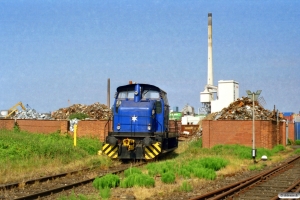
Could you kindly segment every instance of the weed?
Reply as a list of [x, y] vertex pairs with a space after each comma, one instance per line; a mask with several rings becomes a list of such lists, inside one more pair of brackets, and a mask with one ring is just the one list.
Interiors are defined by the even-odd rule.
[[191, 170], [187, 167], [183, 167], [185, 166], [181, 167], [178, 171], [178, 175], [184, 178], [190, 178], [191, 176]]
[[288, 137], [288, 141], [287, 145], [293, 145], [295, 142], [289, 138]]
[[130, 167], [130, 168], [125, 170], [124, 173], [125, 177], [127, 177], [131, 175], [132, 174], [141, 174], [142, 173], [141, 170], [135, 167]]
[[254, 165], [249, 165], [248, 168], [250, 171], [259, 170], [263, 168], [264, 166], [265, 165], [261, 165], [253, 164]]
[[100, 189], [100, 194], [101, 198], [106, 199], [107, 199], [111, 196], [111, 192], [109, 187], [105, 187], [105, 188]]
[[193, 162], [197, 162], [199, 163], [195, 163], [195, 164], [200, 166], [204, 168], [207, 168], [212, 169], [216, 171], [220, 170], [220, 169], [225, 167], [225, 166], [230, 162], [222, 158], [214, 157], [207, 157], [205, 158], [200, 158], [202, 159], [192, 161], [191, 164], [193, 164]]
[[175, 181], [175, 173], [173, 172], [165, 172], [167, 173], [163, 173], [161, 177], [162, 182], [167, 183], [167, 184], [174, 183]]
[[286, 148], [282, 145], [276, 145], [272, 150], [273, 153], [277, 153], [281, 151], [284, 151], [285, 149]]
[[15, 121], [13, 129], [14, 132], [20, 132], [20, 128], [17, 122]]
[[181, 186], [180, 189], [181, 191], [188, 192], [192, 191], [193, 189], [191, 185], [191, 184], [186, 181], [184, 181]]
[[75, 191], [72, 191], [71, 195], [67, 196], [61, 196], [57, 199], [60, 200], [89, 200], [87, 199], [89, 198], [84, 195], [80, 194], [78, 196], [73, 192]]
[[120, 180], [119, 176], [112, 174], [108, 174], [102, 177], [98, 178], [97, 178], [93, 181], [93, 185], [95, 188], [100, 190], [104, 188], [109, 188], [116, 187], [120, 184]]
[[84, 113], [72, 113], [74, 114], [70, 114], [69, 119], [72, 120], [70, 119], [75, 119], [75, 118], [79, 120], [85, 119], [90, 117], [86, 114]]
[[214, 180], [216, 178], [216, 174], [214, 170], [206, 168], [197, 168], [193, 169], [193, 171], [194, 176], [195, 176], [199, 178], [203, 178], [209, 180]]
[[120, 187], [125, 188], [129, 188], [135, 186], [141, 186], [150, 187], [154, 187], [155, 183], [155, 180], [151, 177], [148, 175], [143, 174], [139, 174], [133, 173], [121, 181], [120, 186]]
[[170, 172], [175, 172], [178, 167], [179, 163], [173, 160], [171, 161], [166, 161], [155, 163], [150, 163], [147, 165], [148, 173], [151, 176], [162, 175], [163, 173]]

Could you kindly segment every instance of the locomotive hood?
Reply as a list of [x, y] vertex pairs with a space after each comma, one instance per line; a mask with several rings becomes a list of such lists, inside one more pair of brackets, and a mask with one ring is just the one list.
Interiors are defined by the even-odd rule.
[[116, 124], [120, 124], [122, 126], [121, 127], [120, 131], [125, 132], [133, 132], [131, 131], [137, 132], [146, 131], [149, 125], [153, 126], [153, 122], [154, 118], [152, 117], [155, 110], [154, 109], [154, 102], [152, 101], [141, 102], [127, 101], [122, 101], [122, 103], [118, 109], [118, 116], [114, 119]]

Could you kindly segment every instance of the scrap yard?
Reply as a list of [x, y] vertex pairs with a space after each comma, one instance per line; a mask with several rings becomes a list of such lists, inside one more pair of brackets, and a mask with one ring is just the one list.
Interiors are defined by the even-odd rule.
[[1, 70], [0, 85], [1, 90], [0, 111], [0, 200], [20, 199], [25, 200], [65, 200], [69, 199], [92, 200], [98, 199], [115, 200], [138, 200], [269, 199], [300, 199], [300, 92], [298, 88], [300, 69], [300, 36], [299, 15], [300, 1], [260, 1], [229, 1], [225, 3], [220, 1], [78, 1], [5, 1], [1, 3], [0, 66]]

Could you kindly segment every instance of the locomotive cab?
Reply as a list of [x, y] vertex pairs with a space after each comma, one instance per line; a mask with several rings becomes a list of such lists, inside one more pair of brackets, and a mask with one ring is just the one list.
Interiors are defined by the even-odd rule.
[[173, 150], [178, 147], [178, 133], [169, 133], [169, 106], [166, 92], [155, 86], [147, 84], [130, 84], [128, 85], [117, 87], [113, 108], [113, 123], [112, 132], [109, 132], [102, 150], [106, 154], [111, 158], [128, 159], [152, 159], [163, 153]]

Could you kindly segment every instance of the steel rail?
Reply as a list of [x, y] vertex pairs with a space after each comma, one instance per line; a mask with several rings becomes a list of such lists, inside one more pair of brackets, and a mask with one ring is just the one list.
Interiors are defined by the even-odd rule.
[[[283, 193], [292, 192], [298, 193], [300, 190], [300, 186], [299, 188], [300, 182], [300, 180], [297, 181], [292, 185], [290, 187], [283, 191]], [[277, 196], [279, 195], [274, 196], [271, 200], [276, 200], [281, 199]]]
[[11, 189], [15, 187], [17, 187], [21, 184], [34, 184], [36, 182], [46, 182], [46, 181], [58, 178], [64, 177], [68, 175], [76, 174], [81, 172], [93, 169], [95, 168], [87, 168], [83, 169], [69, 172], [62, 173], [54, 175], [42, 177], [40, 178], [32, 179], [25, 181], [13, 183], [5, 184], [0, 185], [0, 190], [7, 190]]
[[272, 169], [249, 178], [230, 185], [214, 191], [198, 196], [191, 198], [190, 199], [190, 200], [209, 199], [220, 199], [231, 196], [239, 192], [240, 191], [257, 184], [257, 183], [267, 179], [275, 174], [288, 169], [292, 163], [299, 159], [300, 159], [300, 155], [296, 157], [291, 159], [280, 166], [278, 166]]
[[[35, 193], [20, 197], [14, 198], [14, 200], [29, 200], [36, 199], [54, 194], [77, 187], [83, 185], [93, 182], [95, 178], [104, 176], [105, 175], [109, 173], [115, 174], [120, 173], [129, 168], [130, 166], [124, 166], [120, 169], [112, 170], [107, 170], [103, 171], [103, 174], [100, 174], [92, 178], [90, 178], [80, 181], [74, 182], [74, 183], [59, 187], [54, 188], [39, 192]], [[131, 166], [139, 166], [146, 164], [144, 163], [139, 163]]]

